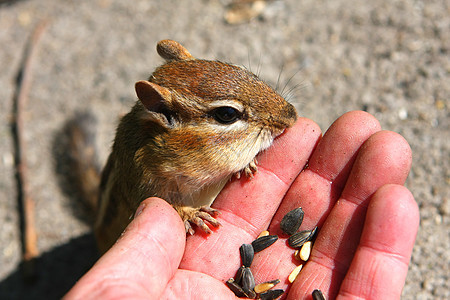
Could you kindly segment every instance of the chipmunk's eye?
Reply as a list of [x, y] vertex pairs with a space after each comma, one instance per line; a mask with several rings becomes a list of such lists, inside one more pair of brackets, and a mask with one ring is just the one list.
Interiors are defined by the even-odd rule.
[[230, 124], [236, 121], [240, 116], [240, 112], [234, 108], [232, 107], [226, 106], [222, 106], [224, 107], [219, 107], [214, 109], [212, 112], [212, 116], [219, 122], [223, 124]]

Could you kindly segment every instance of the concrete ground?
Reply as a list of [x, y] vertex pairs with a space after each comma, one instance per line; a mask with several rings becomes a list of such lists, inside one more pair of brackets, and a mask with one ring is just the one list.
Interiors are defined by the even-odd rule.
[[[168, 38], [182, 42], [195, 57], [222, 60], [244, 65], [259, 73], [270, 84], [275, 85], [281, 72], [281, 84], [293, 90], [289, 98], [296, 103], [301, 114], [316, 121], [324, 131], [339, 115], [351, 110], [365, 110], [377, 117], [385, 129], [400, 133], [407, 139], [413, 149], [413, 166], [407, 182], [420, 207], [421, 223], [402, 299], [450, 299], [449, 276], [450, 246], [450, 138], [449, 134], [450, 64], [450, 3], [445, 0], [388, 0], [360, 1], [292, 0], [268, 2], [259, 16], [242, 24], [227, 24], [223, 18], [230, 0], [194, 1], [146, 1], [92, 0], [62, 1], [42, 0], [2, 1], [0, 5], [0, 232], [0, 299], [53, 299], [62, 296], [96, 259], [94, 243], [82, 212], [74, 203], [74, 191], [66, 175], [70, 171], [64, 163], [65, 145], [64, 125], [77, 111], [91, 110], [99, 120], [97, 141], [104, 160], [110, 145], [118, 116], [128, 110], [135, 98], [133, 86], [135, 81], [146, 78], [162, 61], [156, 54], [155, 47], [157, 41]], [[36, 24], [45, 18], [50, 21], [40, 44], [33, 70], [32, 89], [26, 111], [25, 129], [31, 187], [36, 204], [36, 225], [39, 237], [38, 281], [32, 284], [24, 284], [20, 276], [19, 266], [21, 249], [14, 164], [14, 149], [10, 126], [15, 79], [27, 40]]]

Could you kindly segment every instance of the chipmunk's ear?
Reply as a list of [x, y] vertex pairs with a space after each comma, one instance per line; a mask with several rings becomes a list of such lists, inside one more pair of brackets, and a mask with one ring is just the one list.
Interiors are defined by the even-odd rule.
[[135, 89], [138, 97], [148, 112], [146, 118], [163, 126], [164, 127], [173, 127], [173, 116], [171, 110], [172, 94], [168, 89], [148, 81], [138, 81], [135, 85]]
[[171, 93], [168, 89], [158, 85], [151, 82], [142, 80], [135, 83], [135, 87], [136, 93], [141, 102], [147, 109], [147, 110], [159, 113], [163, 110], [167, 109], [167, 104], [171, 102], [172, 97]]
[[193, 60], [195, 59], [182, 45], [175, 41], [171, 40], [163, 40], [157, 43], [157, 51], [159, 55], [167, 61], [171, 61], [174, 60], [178, 61], [189, 60]]

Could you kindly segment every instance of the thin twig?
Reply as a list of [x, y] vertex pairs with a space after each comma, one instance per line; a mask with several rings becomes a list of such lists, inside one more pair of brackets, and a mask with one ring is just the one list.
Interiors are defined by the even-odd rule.
[[22, 255], [22, 268], [23, 274], [26, 279], [32, 279], [36, 277], [35, 259], [39, 254], [37, 246], [37, 237], [34, 222], [34, 208], [35, 204], [31, 196], [26, 159], [26, 145], [24, 135], [24, 112], [27, 106], [29, 92], [30, 92], [32, 77], [32, 67], [37, 55], [37, 46], [48, 24], [47, 19], [39, 23], [35, 28], [26, 46], [22, 61], [17, 77], [16, 90], [13, 101], [14, 109], [14, 114], [13, 133], [15, 148], [15, 157], [16, 175], [18, 191], [18, 201], [20, 213], [21, 225]]

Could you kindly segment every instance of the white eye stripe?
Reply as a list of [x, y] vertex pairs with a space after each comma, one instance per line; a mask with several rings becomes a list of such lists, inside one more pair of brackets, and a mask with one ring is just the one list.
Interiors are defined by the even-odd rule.
[[221, 107], [231, 107], [235, 109], [241, 113], [243, 113], [244, 109], [244, 106], [239, 102], [235, 100], [218, 100], [211, 102], [206, 104], [206, 105], [208, 108], [210, 110]]
[[248, 123], [242, 120], [238, 120], [230, 124], [211, 123], [207, 123], [203, 125], [209, 127], [214, 131], [219, 132], [238, 130], [238, 131], [247, 130], [248, 128]]

